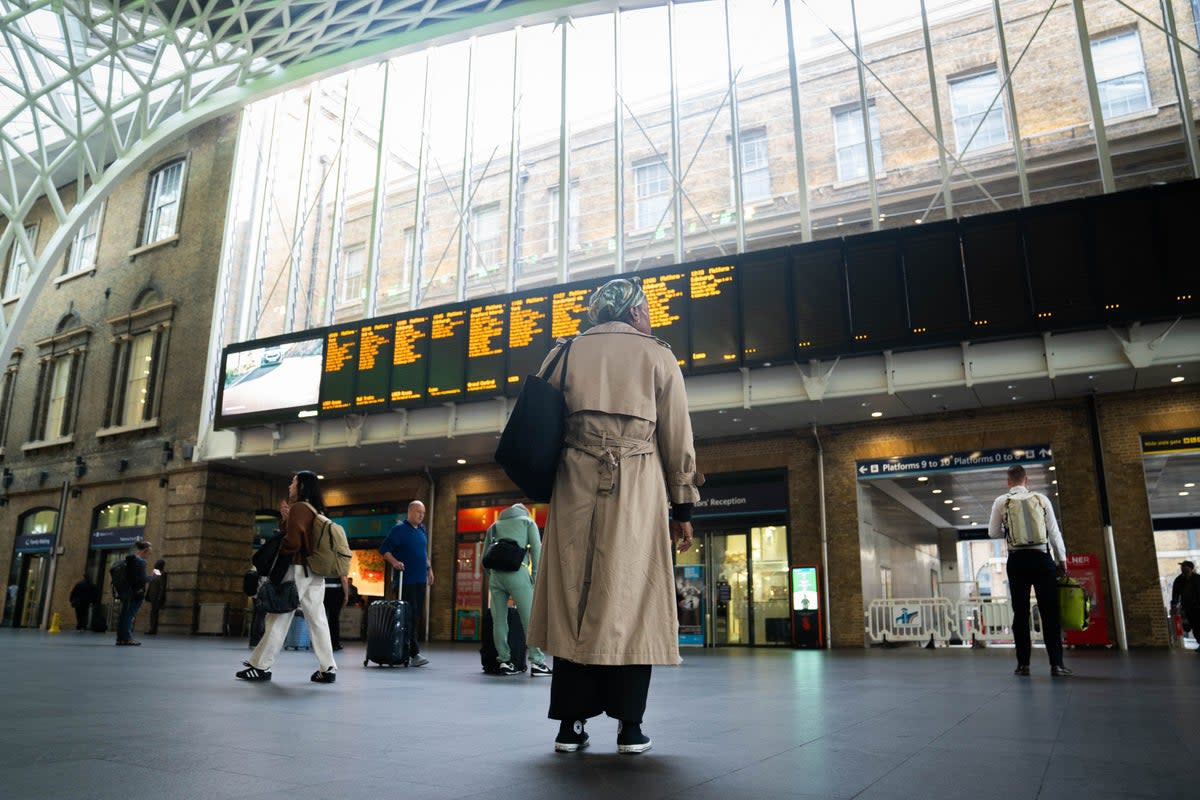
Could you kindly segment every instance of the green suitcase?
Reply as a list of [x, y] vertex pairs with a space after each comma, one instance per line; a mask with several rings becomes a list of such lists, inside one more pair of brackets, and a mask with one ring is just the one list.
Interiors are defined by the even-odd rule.
[[1083, 587], [1075, 580], [1067, 576], [1059, 577], [1058, 588], [1060, 606], [1061, 628], [1065, 631], [1083, 631], [1087, 629], [1091, 612], [1091, 599]]

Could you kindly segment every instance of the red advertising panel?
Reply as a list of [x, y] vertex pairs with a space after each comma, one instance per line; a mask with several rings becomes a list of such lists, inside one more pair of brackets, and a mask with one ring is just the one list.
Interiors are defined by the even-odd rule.
[[479, 633], [483, 603], [483, 573], [481, 563], [482, 541], [459, 541], [456, 548], [455, 598], [455, 639], [459, 641], [478, 641]]
[[[498, 519], [501, 512], [510, 507], [510, 505], [497, 505], [492, 506], [457, 509], [457, 530], [458, 534], [475, 533], [484, 533]], [[548, 510], [548, 504], [537, 504], [531, 503], [525, 505], [531, 516], [540, 529], [544, 529], [547, 520]]]
[[1095, 554], [1073, 554], [1068, 556], [1068, 572], [1084, 589], [1090, 597], [1092, 602], [1090, 621], [1086, 631], [1065, 631], [1065, 642], [1069, 645], [1105, 646], [1110, 644], [1104, 593], [1102, 584], [1099, 560]]

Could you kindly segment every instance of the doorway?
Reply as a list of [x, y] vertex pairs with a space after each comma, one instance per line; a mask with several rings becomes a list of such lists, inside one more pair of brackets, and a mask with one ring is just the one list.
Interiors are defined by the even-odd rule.
[[40, 628], [49, 566], [49, 553], [19, 553], [15, 555], [10, 574], [4, 624], [16, 628]]
[[763, 645], [789, 645], [791, 637], [789, 610], [787, 543], [787, 526], [777, 525], [744, 529], [701, 531], [697, 533], [694, 546], [677, 557], [676, 584], [680, 619], [681, 643], [713, 647]]

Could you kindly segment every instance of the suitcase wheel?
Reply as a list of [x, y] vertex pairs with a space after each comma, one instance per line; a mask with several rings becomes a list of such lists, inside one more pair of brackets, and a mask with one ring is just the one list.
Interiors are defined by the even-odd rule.
[[366, 658], [365, 660], [364, 658], [363, 665], [364, 668], [368, 666], [369, 662]]

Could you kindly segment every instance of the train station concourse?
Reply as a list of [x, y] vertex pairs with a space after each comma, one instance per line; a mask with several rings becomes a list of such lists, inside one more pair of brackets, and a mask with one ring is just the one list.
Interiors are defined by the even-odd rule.
[[[1195, 627], [1177, 600], [1182, 563], [1200, 560], [1200, 288], [1195, 231], [1200, 198], [1200, 2], [1193, 0], [340, 0], [282, 3], [265, 0], [0, 2], [0, 602], [0, 645], [23, 678], [4, 687], [0, 784], [20, 798], [108, 790], [134, 770], [137, 794], [172, 793], [181, 774], [189, 796], [328, 795], [334, 781], [403, 792], [383, 766], [402, 763], [422, 797], [494, 796], [500, 776], [526, 794], [773, 797], [1180, 796], [1197, 753], [1180, 710], [1195, 707]], [[683, 379], [703, 485], [692, 512], [697, 544], [673, 563], [683, 668], [655, 670], [655, 759], [628, 767], [600, 743], [585, 759], [550, 759], [540, 684], [514, 681], [512, 704], [476, 671], [491, 589], [482, 562], [487, 529], [518, 501], [543, 531], [553, 506], [527, 498], [492, 458], [518, 395], [557, 341], [580, 333], [591, 294], [616, 276], [636, 279], [646, 295], [652, 334], [670, 348]], [[417, 630], [439, 666], [427, 675], [347, 668], [328, 697], [284, 680], [262, 688], [232, 685], [255, 619], [242, 579], [300, 469], [317, 473], [330, 516], [346, 529], [357, 596], [337, 618], [351, 652], [361, 647], [369, 602], [387, 597], [395, 573], [378, 548], [415, 499], [425, 505], [432, 581]], [[1065, 637], [1072, 681], [1011, 681], [1015, 614], [1006, 541], [988, 538], [989, 515], [1015, 464], [1050, 502], [1065, 538], [1068, 568], [1092, 601], [1089, 625]], [[136, 651], [104, 646], [118, 622], [109, 569], [145, 538], [170, 575], [155, 639]], [[333, 774], [274, 774], [297, 729], [312, 727], [301, 754], [337, 753]], [[105, 726], [126, 691], [158, 739], [128, 747]], [[85, 576], [99, 589], [73, 633], [72, 588]], [[1040, 665], [1042, 626], [1036, 604], [1029, 613]], [[532, 770], [488, 750], [503, 740]], [[263, 694], [276, 714], [248, 715]]]

